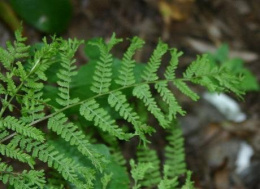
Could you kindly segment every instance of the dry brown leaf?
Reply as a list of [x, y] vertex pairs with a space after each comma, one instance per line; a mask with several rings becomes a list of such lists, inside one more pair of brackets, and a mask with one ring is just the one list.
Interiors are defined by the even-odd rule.
[[186, 19], [190, 16], [191, 8], [194, 1], [195, 0], [171, 0], [173, 1], [160, 0], [158, 6], [159, 6], [159, 10], [161, 13], [163, 17], [165, 23], [168, 24], [172, 21], [182, 21]]

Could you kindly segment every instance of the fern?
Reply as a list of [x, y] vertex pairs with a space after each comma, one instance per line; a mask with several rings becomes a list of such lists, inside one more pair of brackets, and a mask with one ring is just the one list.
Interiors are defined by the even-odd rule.
[[31, 138], [42, 142], [45, 140], [44, 135], [42, 131], [36, 128], [29, 125], [27, 125], [24, 123], [22, 121], [10, 116], [7, 116], [4, 120], [0, 120], [0, 129], [2, 129], [7, 128], [17, 132], [18, 133]]
[[172, 121], [174, 117], [175, 119], [178, 112], [181, 115], [185, 115], [186, 112], [184, 111], [178, 103], [172, 92], [167, 88], [167, 82], [160, 82], [156, 84], [155, 83], [155, 87], [164, 101], [166, 102], [169, 107], [168, 114], [168, 120], [171, 121]]
[[21, 137], [18, 136], [13, 139], [15, 143], [20, 144], [21, 148], [28, 152], [32, 154], [32, 157], [36, 157], [43, 162], [47, 163], [48, 166], [53, 168], [57, 170], [62, 175], [65, 180], [69, 181], [79, 188], [83, 188], [88, 186], [90, 184], [82, 182], [78, 176], [78, 174], [85, 176], [85, 179], [88, 180], [88, 177], [93, 177], [91, 176], [92, 172], [89, 169], [82, 167], [73, 161], [72, 159], [65, 157], [55, 149], [55, 147], [46, 143], [42, 144], [42, 143]]
[[148, 171], [150, 169], [153, 167], [151, 163], [140, 163], [136, 164], [132, 158], [130, 161], [131, 170], [131, 174], [134, 180], [134, 184], [133, 189], [138, 189], [142, 186], [138, 183], [139, 181], [144, 179], [145, 175]]
[[171, 57], [171, 61], [170, 59], [169, 65], [166, 70], [164, 75], [166, 79], [171, 80], [175, 79], [176, 75], [175, 77], [175, 72], [177, 68], [178, 64], [178, 60], [181, 55], [183, 54], [182, 52], [178, 52], [177, 49], [171, 49], [170, 51]]
[[133, 90], [133, 95], [135, 96], [144, 102], [147, 107], [148, 111], [150, 111], [155, 117], [159, 122], [160, 124], [163, 128], [167, 128], [169, 124], [169, 122], [164, 115], [161, 110], [157, 105], [154, 98], [152, 97], [152, 93], [150, 92], [149, 85], [145, 84], [137, 86]]
[[164, 175], [163, 180], [162, 178], [158, 186], [158, 189], [173, 189], [177, 188], [178, 184], [177, 177], [171, 179], [170, 177], [169, 179], [169, 175], [170, 171], [169, 172], [170, 167], [166, 165], [164, 165], [164, 169], [163, 171]]
[[137, 152], [137, 155], [138, 163], [149, 163], [153, 166], [148, 170], [150, 171], [146, 173], [140, 183], [141, 185], [142, 186], [151, 188], [151, 187], [155, 186], [159, 183], [161, 179], [160, 168], [160, 160], [159, 160], [155, 150], [149, 149], [145, 147], [140, 147]]
[[128, 140], [134, 134], [130, 134], [124, 133], [124, 132], [116, 123], [104, 109], [99, 107], [99, 105], [95, 100], [91, 100], [81, 105], [80, 110], [81, 115], [83, 115], [86, 119], [90, 121], [94, 120], [94, 124], [102, 129], [102, 130], [107, 132], [114, 136], [115, 136], [122, 140]]
[[100, 51], [100, 60], [97, 62], [97, 66], [96, 66], [93, 78], [93, 81], [91, 89], [94, 92], [99, 94], [110, 91], [109, 90], [109, 88], [111, 84], [112, 76], [112, 54], [110, 54], [110, 50], [111, 50], [113, 46], [122, 41], [122, 39], [117, 39], [115, 35], [114, 33], [106, 46], [103, 41], [104, 40], [99, 40], [98, 42], [94, 42], [90, 43], [90, 44], [98, 47]]
[[36, 189], [40, 188], [41, 189], [44, 187], [45, 183], [44, 172], [42, 171], [37, 171], [33, 170], [27, 171], [25, 170], [21, 173], [17, 173], [13, 171], [13, 167], [9, 166], [6, 164], [2, 162], [0, 162], [0, 168], [1, 172], [0, 176], [0, 180], [2, 180], [4, 184], [5, 184], [9, 183], [10, 185], [15, 187], [17, 189]]
[[173, 82], [176, 87], [184, 94], [192, 99], [192, 100], [197, 101], [199, 98], [199, 96], [189, 88], [185, 82], [181, 80], [176, 80]]
[[15, 159], [19, 161], [27, 164], [31, 167], [33, 167], [35, 163], [35, 162], [31, 156], [25, 153], [20, 149], [10, 143], [8, 145], [0, 144], [0, 151], [1, 155]]
[[[131, 169], [129, 173], [133, 179], [133, 188], [150, 187], [157, 187], [161, 189], [175, 189], [178, 184], [178, 177], [186, 172], [184, 145], [181, 129], [176, 126], [171, 126], [179, 115], [185, 115], [184, 111], [170, 88], [173, 85], [185, 95], [195, 101], [199, 99], [199, 95], [192, 91], [188, 84], [202, 85], [212, 92], [232, 92], [240, 97], [244, 94], [239, 87], [241, 77], [231, 74], [225, 66], [211, 66], [206, 55], [199, 56], [196, 60], [191, 63], [180, 78], [175, 75], [182, 52], [170, 48], [160, 40], [144, 69], [139, 76], [133, 71], [138, 68], [134, 59], [135, 52], [143, 47], [144, 41], [137, 37], [131, 38], [129, 47], [123, 56], [120, 67], [116, 67], [114, 58], [111, 52], [114, 46], [122, 41], [113, 34], [111, 38], [107, 43], [102, 39], [90, 42], [87, 44], [98, 49], [100, 55], [97, 61], [93, 63], [95, 67], [86, 78], [91, 77], [93, 79], [86, 86], [90, 86], [90, 90], [81, 88], [89, 94], [77, 97], [78, 93], [72, 90], [71, 83], [75, 81], [78, 70], [75, 64], [74, 56], [82, 41], [52, 37], [52, 42], [48, 43], [45, 37], [39, 49], [25, 45], [26, 38], [22, 37], [21, 30], [15, 33], [16, 41], [12, 44], [7, 42], [7, 49], [0, 48], [0, 61], [4, 68], [0, 74], [0, 94], [1, 98], [0, 123], [0, 153], [4, 160], [0, 164], [0, 179], [5, 185], [9, 185], [15, 188], [77, 188], [81, 189], [102, 187], [111, 189], [127, 187], [127, 182], [114, 184], [127, 172], [127, 162], [118, 146], [135, 137], [139, 137], [141, 141], [137, 155], [137, 165], [132, 159], [130, 163]], [[165, 163], [160, 162], [156, 151], [144, 147], [149, 141], [148, 135], [152, 135], [156, 127], [151, 127], [147, 124], [154, 125], [158, 124], [164, 129], [169, 129], [171, 134], [167, 138], [168, 144], [165, 149]], [[159, 77], [158, 73], [163, 57], [168, 51], [171, 56], [169, 66], [165, 69], [164, 78]], [[61, 69], [57, 70], [58, 81], [54, 82], [49, 81], [48, 69], [55, 64]], [[58, 86], [58, 90], [50, 99], [46, 99], [45, 85]], [[42, 170], [37, 170], [39, 161], [54, 170], [62, 179], [53, 178], [46, 167]], [[14, 171], [11, 165], [15, 160], [31, 167], [29, 171], [23, 167], [18, 171]], [[192, 188], [193, 184], [188, 171], [187, 180], [183, 188]], [[93, 141], [103, 142], [109, 145], [112, 156], [106, 146], [93, 145]], [[61, 138], [68, 149], [61, 149]], [[95, 140], [89, 140], [88, 130], [90, 131]], [[152, 123], [152, 116], [156, 119], [157, 123]], [[149, 113], [149, 117], [142, 116]], [[164, 171], [160, 172], [162, 166]], [[154, 92], [158, 93], [158, 98]], [[142, 107], [142, 112], [138, 111]], [[127, 122], [127, 127], [123, 126]]]
[[169, 173], [167, 174], [170, 178], [174, 178], [180, 175], [185, 173], [186, 171], [185, 155], [184, 150], [184, 139], [182, 136], [182, 132], [178, 125], [174, 125], [174, 127], [170, 130], [170, 134], [167, 138], [167, 139], [169, 143], [170, 144], [165, 147], [165, 159], [166, 157], [165, 165], [169, 167], [168, 169]]
[[145, 136], [146, 131], [143, 129], [141, 128], [150, 126], [145, 125], [140, 121], [140, 117], [138, 116], [136, 112], [135, 113], [128, 102], [127, 104], [127, 100], [126, 97], [122, 92], [118, 91], [116, 92], [110, 93], [110, 95], [108, 97], [108, 102], [115, 110], [119, 112], [120, 116], [121, 116], [126, 120], [131, 123], [132, 123], [136, 131], [136, 135], [138, 135], [143, 142], [144, 144], [148, 142]]
[[161, 63], [162, 56], [166, 53], [168, 49], [168, 45], [164, 43], [160, 40], [150, 59], [146, 67], [142, 76], [143, 79], [147, 81], [154, 81], [158, 79], [158, 76], [156, 72], [157, 72], [159, 67]]
[[102, 171], [103, 167], [105, 167], [101, 164], [106, 162], [102, 158], [101, 154], [97, 153], [93, 148], [89, 142], [84, 134], [79, 130], [77, 126], [76, 126], [72, 123], [66, 123], [68, 120], [65, 116], [64, 114], [60, 113], [49, 119], [48, 124], [48, 128], [55, 132], [59, 135], [64, 139], [70, 143], [70, 145], [76, 146], [80, 152], [91, 160], [93, 164], [94, 165], [100, 170]]
[[30, 46], [25, 45], [24, 42], [26, 41], [26, 37], [22, 37], [22, 29], [15, 31], [15, 38], [16, 40], [13, 45], [9, 42], [7, 42], [6, 47], [7, 45], [7, 50], [0, 48], [0, 60], [5, 68], [10, 71], [13, 67], [13, 64], [17, 58], [18, 59], [27, 58], [29, 55], [28, 51], [30, 47]]
[[73, 104], [79, 101], [79, 99], [78, 98], [72, 99], [70, 99], [70, 87], [71, 77], [77, 74], [76, 70], [76, 66], [74, 65], [75, 61], [73, 58], [74, 55], [82, 41], [73, 40], [69, 39], [68, 41], [62, 41], [62, 43], [60, 49], [60, 57], [62, 69], [60, 69], [58, 74], [57, 75], [60, 80], [57, 82], [59, 86], [59, 94], [58, 92], [59, 97], [56, 100], [59, 104], [63, 106], [67, 106], [71, 104]]
[[119, 79], [115, 82], [122, 86], [128, 86], [133, 84], [136, 82], [135, 79], [134, 73], [133, 71], [135, 66], [135, 62], [132, 58], [136, 50], [141, 49], [145, 42], [141, 39], [137, 37], [134, 37], [131, 41], [131, 43], [125, 54], [123, 55], [122, 64], [119, 73], [118, 78]]
[[191, 173], [192, 175], [191, 171], [187, 171], [187, 175], [185, 183], [182, 187], [182, 189], [195, 189], [194, 184], [193, 180], [192, 182], [191, 179]]

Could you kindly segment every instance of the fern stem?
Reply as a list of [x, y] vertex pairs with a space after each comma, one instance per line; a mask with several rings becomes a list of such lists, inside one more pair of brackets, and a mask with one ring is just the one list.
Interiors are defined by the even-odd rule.
[[[75, 107], [93, 99], [95, 99], [105, 95], [107, 95], [114, 92], [123, 90], [128, 88], [132, 88], [140, 85], [147, 84], [154, 84], [162, 82], [172, 82], [177, 80], [184, 81], [190, 81], [193, 79], [197, 78], [198, 77], [193, 77], [191, 78], [180, 78], [168, 79], [164, 79], [153, 81], [147, 81], [140, 83], [136, 83], [131, 85], [125, 86], [100, 94], [94, 96], [76, 103], [70, 105], [58, 110], [57, 111], [42, 118], [34, 121], [30, 124], [32, 126], [38, 123], [48, 119], [70, 108]], [[13, 133], [0, 141], [0, 143], [1, 143], [15, 136], [16, 134], [17, 133]], [[0, 118], [1, 116], [3, 114], [0, 114]], [[20, 85], [19, 87], [21, 87]]]
[[16, 135], [18, 133], [15, 132], [13, 133], [10, 135], [9, 135], [0, 141], [0, 143], [2, 143], [8, 140], [9, 139], [10, 139]]
[[[3, 114], [8, 106], [12, 101], [17, 94], [23, 86], [24, 84], [24, 82], [25, 80], [26, 82], [26, 79], [30, 77], [33, 72], [35, 68], [35, 66], [30, 70], [30, 71], [29, 73], [24, 80], [24, 81], [23, 80], [20, 84], [13, 95], [9, 100], [7, 104], [3, 106], [3, 108], [1, 110], [0, 115], [0, 119], [1, 119]], [[40, 58], [39, 58], [36, 63], [35, 65], [38, 64], [40, 62]]]
[[13, 99], [16, 95], [18, 92], [22, 87], [24, 83], [25, 82], [21, 82], [21, 83], [18, 87], [14, 94], [9, 100], [7, 104], [5, 104], [1, 110], [0, 114], [0, 118], [1, 120], [2, 116], [9, 104], [11, 104], [11, 103]]
[[176, 79], [166, 80], [167, 79], [162, 80], [150, 81], [146, 81], [141, 83], [137, 83], [130, 85], [121, 87], [104, 93], [96, 95], [87, 99], [81, 101], [74, 104], [72, 104], [61, 109], [60, 109], [57, 111], [33, 122], [29, 125], [34, 125], [51, 117], [55, 116], [55, 115], [64, 111], [70, 108], [75, 107], [84, 103], [91, 100], [107, 95], [114, 92], [123, 90], [128, 88], [132, 88], [140, 85], [147, 84], [154, 84], [162, 82], [172, 82], [176, 80], [187, 81], [191, 80], [192, 79], [180, 78], [178, 79], [174, 78]]

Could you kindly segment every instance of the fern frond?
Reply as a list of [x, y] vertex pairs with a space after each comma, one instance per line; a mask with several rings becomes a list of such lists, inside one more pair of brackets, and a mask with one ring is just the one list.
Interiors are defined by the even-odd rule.
[[[6, 128], [1, 128], [1, 125], [0, 128], [0, 141], [1, 141], [10, 134], [7, 130], [4, 129]], [[2, 132], [2, 130], [3, 130], [3, 131]]]
[[17, 63], [16, 61], [17, 69], [15, 68], [13, 72], [15, 73], [15, 75], [19, 77], [21, 82], [25, 82], [25, 81], [27, 78], [28, 73], [27, 73], [22, 64], [19, 60]]
[[0, 61], [6, 69], [10, 71], [12, 69], [13, 63], [14, 63], [16, 59], [27, 58], [29, 55], [29, 50], [30, 46], [27, 46], [23, 43], [25, 43], [26, 39], [25, 37], [22, 37], [22, 30], [20, 29], [15, 32], [15, 39], [16, 39], [13, 45], [9, 42], [6, 43], [7, 49], [8, 50], [6, 50], [1, 47], [0, 48]]
[[11, 96], [14, 96], [16, 94], [17, 90], [16, 91], [17, 87], [18, 86], [16, 86], [12, 77], [13, 77], [13, 74], [12, 74], [8, 72], [6, 73], [7, 83], [7, 94]]
[[79, 101], [79, 99], [78, 98], [72, 99], [70, 97], [70, 88], [71, 78], [77, 74], [74, 56], [80, 44], [82, 44], [82, 41], [79, 41], [75, 39], [73, 40], [69, 39], [68, 41], [62, 41], [62, 44], [61, 44], [59, 53], [61, 62], [62, 69], [60, 69], [57, 75], [59, 79], [58, 83], [59, 87], [58, 86], [59, 94], [58, 92], [59, 97], [55, 99], [59, 104], [63, 106], [67, 106], [71, 104], [73, 104]]
[[130, 160], [131, 171], [131, 175], [134, 180], [134, 185], [133, 189], [138, 189], [142, 186], [138, 183], [140, 180], [143, 180], [145, 175], [149, 169], [153, 168], [153, 167], [151, 163], [138, 163], [137, 165], [133, 159]]
[[166, 157], [165, 165], [169, 167], [169, 171], [167, 174], [170, 178], [174, 178], [179, 176], [180, 175], [185, 173], [186, 171], [185, 155], [184, 148], [184, 137], [182, 136], [182, 132], [180, 128], [176, 125], [175, 125], [170, 132], [170, 134], [167, 138], [167, 140], [169, 144], [165, 148], [165, 159]]
[[199, 96], [194, 92], [190, 89], [184, 81], [177, 79], [179, 80], [174, 80], [173, 83], [183, 94], [191, 98], [192, 100], [197, 101], [199, 98]]
[[5, 156], [15, 159], [19, 161], [27, 164], [31, 167], [33, 168], [33, 166], [35, 163], [32, 157], [29, 155], [25, 153], [20, 149], [16, 146], [11, 143], [7, 145], [1, 144], [0, 145], [0, 154], [4, 156]]
[[47, 79], [45, 72], [51, 65], [57, 61], [57, 56], [56, 58], [60, 45], [61, 45], [60, 40], [59, 40], [55, 38], [51, 38], [54, 40], [50, 43], [48, 43], [46, 38], [43, 38], [43, 44], [40, 49], [36, 50], [32, 59], [29, 60], [29, 73], [34, 80], [35, 81], [41, 80], [46, 81]]
[[65, 187], [66, 183], [66, 180], [63, 179], [62, 175], [57, 172], [56, 170], [50, 170], [48, 175], [47, 182], [45, 186], [45, 189], [63, 189], [67, 187]]
[[220, 87], [222, 87], [222, 91], [225, 92], [231, 92], [235, 94], [239, 97], [242, 98], [242, 95], [246, 94], [245, 93], [245, 92], [240, 90], [239, 86], [241, 82], [242, 78], [236, 76], [232, 74], [231, 75], [229, 69], [227, 69], [223, 67], [223, 68], [220, 69], [220, 74], [214, 77], [219, 83]]
[[45, 140], [44, 135], [44, 133], [40, 130], [36, 128], [29, 125], [27, 125], [24, 123], [22, 121], [10, 116], [7, 116], [7, 117], [1, 120], [0, 121], [0, 129], [3, 128], [7, 128], [12, 130], [24, 136], [26, 136], [39, 141], [42, 142]]
[[175, 119], [178, 112], [180, 115], [185, 115], [186, 112], [184, 111], [178, 103], [172, 92], [167, 88], [167, 82], [159, 82], [155, 84], [155, 87], [159, 93], [163, 100], [164, 101], [168, 104], [169, 108], [168, 113], [168, 117], [169, 121], [172, 121], [174, 117]]
[[28, 53], [30, 46], [27, 46], [24, 44], [27, 39], [27, 38], [22, 36], [22, 28], [19, 30], [15, 31], [15, 35], [16, 41], [14, 43], [13, 48], [10, 45], [10, 47], [7, 45], [8, 50], [11, 52], [12, 52], [11, 48], [12, 49], [14, 49], [13, 53], [15, 58], [18, 59], [25, 58], [29, 56], [29, 51]]
[[191, 63], [183, 74], [183, 77], [186, 78], [190, 79], [194, 77], [208, 76], [211, 75], [212, 70], [210, 65], [211, 65], [209, 61], [208, 56], [205, 54], [201, 56], [198, 56], [196, 60]]
[[1, 47], [0, 48], [0, 60], [2, 64], [7, 70], [11, 70], [11, 64], [13, 63], [14, 59], [15, 58], [11, 57], [8, 51]]
[[43, 40], [43, 44], [40, 49], [35, 50], [34, 56], [28, 60], [28, 66], [26, 80], [20, 84], [22, 84], [20, 90], [24, 93], [22, 98], [17, 96], [18, 101], [20, 102], [22, 106], [21, 108], [23, 117], [23, 121], [29, 123], [39, 119], [43, 118], [45, 114], [43, 110], [45, 106], [44, 105], [47, 101], [42, 98], [43, 93], [42, 91], [44, 86], [42, 81], [46, 81], [47, 79], [45, 72], [53, 63], [57, 61], [57, 54], [60, 45], [60, 41], [54, 38], [52, 43], [48, 44], [45, 38]]
[[187, 171], [187, 176], [185, 182], [185, 184], [183, 185], [181, 189], [195, 189], [194, 184], [193, 180], [192, 182], [191, 180], [191, 176], [192, 172], [191, 171]]
[[169, 175], [168, 177], [170, 167], [166, 165], [164, 165], [164, 167], [163, 171], [164, 175], [163, 180], [162, 178], [158, 186], [158, 189], [177, 189], [178, 183], [178, 177], [173, 178], [169, 178]]
[[160, 161], [155, 150], [150, 149], [146, 147], [140, 146], [137, 152], [137, 157], [138, 163], [151, 163], [153, 167], [148, 170], [150, 171], [146, 173], [144, 177], [140, 182], [141, 185], [145, 187], [152, 187], [158, 185], [161, 179], [160, 168]]
[[17, 189], [43, 189], [43, 188], [45, 184], [44, 172], [42, 171], [31, 170], [29, 171], [25, 170], [21, 173], [19, 173], [13, 172], [13, 168], [10, 166], [9, 166], [3, 162], [0, 162], [0, 171], [1, 169], [0, 179], [4, 184], [8, 184], [7, 183]]
[[167, 52], [168, 48], [168, 45], [160, 40], [151, 57], [142, 75], [142, 78], [146, 81], [154, 81], [158, 79], [157, 73], [158, 69], [161, 64], [161, 60], [163, 55]]
[[99, 127], [100, 128], [104, 131], [122, 140], [127, 140], [133, 136], [133, 134], [128, 134], [124, 133], [122, 129], [117, 126], [115, 120], [113, 120], [110, 116], [107, 111], [106, 111], [102, 108], [100, 108], [100, 105], [93, 99], [81, 105], [80, 110], [80, 114], [85, 117], [88, 121], [94, 121], [94, 125]]
[[[17, 136], [19, 142], [20, 139], [20, 146], [29, 153], [33, 153], [32, 154], [33, 157], [37, 158], [43, 162], [47, 163], [48, 166], [53, 168], [57, 170], [62, 175], [64, 179], [72, 183], [79, 188], [87, 188], [85, 183], [79, 178], [78, 174], [83, 172], [84, 168], [76, 163], [71, 159], [66, 157], [60, 152], [56, 150], [54, 146], [50, 145], [47, 143], [43, 144], [36, 141], [33, 141], [29, 139], [26, 139], [22, 137], [18, 138]], [[88, 177], [92, 177], [93, 172], [92, 172], [87, 169], [87, 170], [84, 174], [88, 171]], [[85, 179], [88, 180], [87, 176]]]
[[178, 52], [177, 49], [172, 49], [170, 50], [171, 58], [171, 59], [168, 67], [167, 67], [164, 75], [166, 79], [171, 80], [175, 79], [175, 71], [178, 65], [178, 63], [179, 57], [184, 53], [182, 52]]
[[137, 50], [142, 48], [145, 42], [141, 39], [137, 37], [134, 37], [131, 41], [130, 45], [127, 50], [123, 56], [122, 62], [119, 71], [118, 79], [115, 82], [122, 86], [127, 86], [135, 83], [134, 71], [135, 63], [136, 63], [132, 58]]
[[140, 121], [140, 117], [138, 116], [136, 112], [134, 112], [130, 105], [127, 101], [126, 97], [121, 91], [117, 91], [109, 94], [108, 98], [108, 102], [124, 119], [133, 124], [134, 127], [137, 135], [140, 136], [141, 140], [145, 143], [147, 142], [147, 140], [145, 136], [145, 132], [142, 129], [143, 125]]
[[106, 189], [109, 183], [110, 182], [113, 175], [113, 173], [107, 174], [105, 173], [103, 177], [101, 178], [101, 182], [103, 187], [101, 188]]
[[155, 117], [159, 122], [162, 127], [164, 128], [168, 127], [169, 123], [168, 121], [163, 114], [161, 110], [157, 105], [154, 98], [153, 99], [153, 95], [151, 94], [149, 85], [145, 84], [143, 84], [138, 86], [133, 89], [133, 95], [144, 102], [145, 106], [147, 106], [148, 111], [150, 111]]
[[124, 157], [122, 153], [119, 149], [112, 148], [111, 151], [111, 153], [115, 162], [117, 162], [117, 164], [125, 168], [126, 171], [126, 163], [127, 163], [125, 158]]
[[79, 151], [85, 156], [89, 158], [95, 167], [102, 171], [105, 161], [102, 157], [102, 155], [96, 152], [93, 148], [84, 134], [79, 130], [77, 126], [72, 123], [68, 123], [67, 124], [68, 120], [63, 113], [60, 113], [49, 119], [48, 124], [48, 128], [51, 130], [55, 132], [59, 135], [65, 140], [70, 143], [70, 145], [76, 146]]
[[110, 52], [113, 46], [122, 41], [122, 39], [117, 39], [114, 33], [113, 34], [110, 40], [107, 45], [102, 41], [104, 40], [100, 40], [96, 42], [91, 42], [90, 44], [98, 47], [98, 48], [100, 52], [100, 58], [95, 68], [92, 85], [91, 88], [92, 91], [98, 94], [104, 93], [109, 91], [109, 88], [111, 84], [112, 78], [112, 64], [113, 58], [111, 53]]

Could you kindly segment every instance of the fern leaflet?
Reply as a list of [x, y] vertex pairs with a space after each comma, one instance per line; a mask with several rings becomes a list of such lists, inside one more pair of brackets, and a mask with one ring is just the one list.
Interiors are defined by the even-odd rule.
[[177, 177], [170, 179], [168, 173], [169, 175], [169, 171], [170, 167], [166, 165], [164, 165], [164, 167], [163, 171], [164, 175], [163, 180], [162, 178], [158, 186], [158, 189], [177, 189], [178, 184]]
[[192, 100], [197, 101], [199, 98], [199, 96], [189, 88], [185, 82], [179, 79], [175, 80], [174, 79], [173, 83], [181, 92], [192, 99]]
[[86, 188], [87, 184], [85, 183], [80, 179], [79, 180], [78, 174], [82, 174], [84, 175], [86, 180], [88, 180], [88, 177], [91, 178], [93, 173], [86, 168], [84, 168], [77, 164], [71, 159], [63, 156], [63, 154], [56, 150], [54, 146], [50, 145], [47, 143], [44, 144], [17, 136], [12, 140], [15, 140], [15, 142], [20, 143], [21, 148], [25, 150], [29, 153], [32, 153], [32, 156], [36, 158], [36, 157], [43, 162], [47, 163], [48, 167], [52, 167], [62, 174], [63, 178], [72, 183], [76, 186], [80, 188]]
[[185, 115], [186, 112], [184, 111], [178, 103], [172, 92], [167, 88], [167, 82], [159, 82], [155, 84], [155, 87], [164, 101], [168, 104], [169, 108], [168, 107], [169, 111], [168, 116], [169, 121], [172, 121], [174, 117], [175, 119], [178, 112], [180, 115]]
[[72, 99], [70, 99], [70, 89], [71, 77], [77, 74], [76, 70], [75, 72], [76, 66], [73, 64], [75, 63], [75, 59], [73, 59], [74, 55], [82, 41], [74, 40], [69, 39], [70, 40], [66, 41], [63, 40], [60, 49], [59, 53], [61, 62], [62, 69], [60, 69], [58, 74], [57, 75], [59, 79], [58, 83], [59, 87], [59, 94], [58, 92], [59, 98], [55, 99], [59, 104], [63, 106], [67, 106], [71, 104], [73, 104], [79, 101], [79, 99], [78, 98]]
[[68, 119], [63, 113], [61, 113], [49, 119], [48, 124], [48, 128], [55, 132], [59, 135], [65, 140], [69, 142], [72, 145], [76, 146], [79, 151], [84, 155], [90, 159], [94, 166], [96, 166], [101, 172], [103, 168], [105, 161], [101, 156], [101, 154], [97, 153], [93, 148], [89, 142], [84, 134], [79, 130], [77, 126], [72, 123], [65, 123], [69, 120]]
[[26, 39], [25, 37], [22, 37], [22, 30], [20, 29], [15, 32], [15, 38], [16, 40], [13, 45], [9, 42], [6, 43], [7, 47], [7, 50], [4, 49], [0, 47], [0, 60], [5, 68], [10, 71], [13, 67], [13, 63], [14, 63], [16, 59], [27, 58], [29, 55], [28, 51], [29, 51], [30, 46], [27, 46], [23, 43], [27, 40]]
[[0, 176], [0, 180], [2, 180], [4, 184], [10, 183], [9, 184], [12, 186], [17, 189], [43, 189], [45, 184], [45, 180], [44, 173], [41, 169], [41, 171], [31, 170], [29, 171], [25, 170], [21, 173], [19, 173], [13, 172], [13, 167], [9, 166], [6, 164], [2, 162], [0, 162], [0, 168], [1, 172]]
[[149, 169], [149, 172], [145, 173], [145, 174], [144, 178], [140, 181], [140, 184], [145, 187], [153, 187], [160, 183], [161, 178], [160, 169], [160, 161], [155, 150], [149, 149], [146, 147], [139, 147], [138, 151], [137, 152], [137, 157], [138, 163], [151, 163], [152, 167], [152, 168]]
[[167, 175], [171, 178], [174, 178], [180, 175], [185, 173], [186, 171], [185, 155], [184, 148], [184, 139], [182, 136], [182, 132], [180, 128], [179, 128], [176, 124], [172, 130], [171, 128], [170, 134], [167, 138], [167, 139], [169, 143], [170, 144], [165, 147], [165, 159], [166, 157], [165, 165], [169, 167]]
[[100, 59], [97, 63], [94, 73], [93, 80], [91, 88], [92, 91], [98, 94], [101, 94], [109, 91], [109, 88], [111, 84], [112, 76], [112, 64], [113, 58], [111, 53], [110, 55], [110, 50], [111, 50], [113, 46], [122, 41], [122, 39], [117, 39], [114, 33], [113, 34], [110, 40], [107, 45], [101, 40], [100, 40], [97, 42], [91, 42], [90, 44], [98, 47], [100, 51]]
[[24, 136], [30, 137], [31, 138], [42, 142], [45, 140], [44, 135], [42, 131], [36, 128], [29, 125], [27, 125], [24, 123], [22, 121], [10, 116], [7, 116], [5, 119], [1, 120], [0, 121], [0, 129], [7, 128], [17, 132], [18, 133]]
[[135, 83], [136, 82], [135, 79], [133, 69], [135, 65], [135, 62], [132, 58], [137, 50], [141, 48], [144, 44], [145, 42], [141, 39], [137, 37], [134, 37], [131, 41], [130, 45], [124, 55], [123, 54], [122, 64], [119, 71], [118, 80], [115, 82], [122, 86], [128, 86]]
[[150, 111], [155, 117], [159, 122], [162, 127], [164, 128], [168, 127], [169, 123], [158, 106], [157, 105], [150, 91], [149, 85], [145, 84], [137, 86], [133, 90], [133, 95], [140, 99], [144, 102], [147, 107], [148, 111]]
[[133, 159], [130, 160], [131, 172], [131, 176], [133, 177], [135, 184], [134, 182], [134, 186], [133, 189], [138, 189], [142, 186], [138, 183], [140, 180], [143, 180], [145, 175], [149, 169], [153, 168], [153, 167], [151, 163], [138, 163], [137, 165]]
[[[145, 127], [140, 121], [140, 117], [138, 116], [136, 112], [134, 112], [130, 105], [127, 101], [126, 97], [121, 91], [117, 91], [109, 94], [108, 98], [108, 102], [111, 106], [115, 108], [115, 110], [119, 112], [120, 116], [121, 116], [126, 120], [131, 123], [132, 123], [135, 129], [136, 133], [141, 139], [144, 143], [148, 142], [145, 136], [145, 131], [141, 128]], [[149, 127], [148, 125], [147, 127]]]
[[178, 61], [179, 57], [183, 54], [182, 52], [178, 52], [177, 49], [171, 49], [171, 51], [170, 49], [171, 59], [168, 67], [167, 67], [164, 75], [166, 79], [171, 80], [175, 79], [175, 71], [178, 65]]
[[157, 72], [159, 67], [161, 63], [162, 56], [166, 53], [168, 49], [168, 45], [164, 43], [160, 40], [150, 59], [142, 75], [142, 78], [146, 81], [154, 81], [158, 79]]
[[127, 140], [133, 136], [133, 134], [128, 134], [124, 133], [122, 129], [117, 126], [115, 120], [112, 119], [108, 113], [104, 109], [99, 107], [100, 106], [95, 100], [91, 100], [81, 105], [80, 110], [80, 114], [90, 121], [94, 121], [94, 125], [100, 127], [102, 130], [107, 132], [112, 135], [117, 137], [122, 140]]
[[0, 154], [17, 160], [21, 162], [26, 163], [31, 167], [33, 168], [33, 166], [35, 163], [32, 157], [29, 155], [23, 152], [21, 149], [17, 148], [17, 146], [12, 144], [12, 143], [7, 144], [9, 145], [0, 144]]

